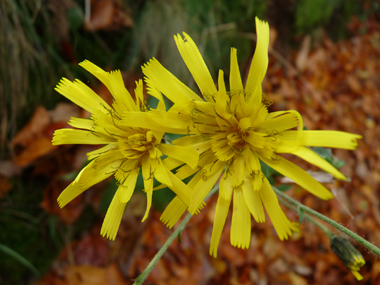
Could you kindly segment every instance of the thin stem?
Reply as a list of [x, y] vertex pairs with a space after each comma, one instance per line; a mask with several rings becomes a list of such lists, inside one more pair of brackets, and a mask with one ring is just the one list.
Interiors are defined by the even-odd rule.
[[[143, 283], [150, 273], [156, 264], [165, 252], [170, 245], [178, 236], [185, 228], [190, 219], [191, 219], [192, 215], [189, 213], [180, 224], [178, 227], [171, 235], [152, 260], [142, 273], [140, 274], [133, 284], [134, 285], [139, 285]], [[217, 185], [209, 192], [205, 199], [206, 200], [207, 199], [219, 189], [219, 185]]]
[[318, 218], [331, 225], [342, 232], [349, 236], [380, 257], [380, 249], [374, 245], [350, 230], [334, 221], [323, 215], [313, 210], [293, 199], [275, 187], [272, 186], [273, 190], [275, 191], [277, 195], [281, 197], [305, 212]]
[[[326, 235], [332, 238], [334, 235], [330, 230], [321, 223], [315, 219], [310, 216], [309, 214], [305, 214], [305, 218], [308, 222], [312, 222], [313, 223], [316, 225], [326, 233]], [[297, 207], [290, 203], [286, 200], [284, 198], [280, 197], [279, 201], [289, 208], [296, 212], [299, 212], [299, 210]]]

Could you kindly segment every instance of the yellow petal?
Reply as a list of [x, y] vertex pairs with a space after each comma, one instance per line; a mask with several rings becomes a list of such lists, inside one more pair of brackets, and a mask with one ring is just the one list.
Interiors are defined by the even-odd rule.
[[288, 239], [289, 236], [291, 236], [293, 231], [298, 232], [298, 224], [293, 222], [289, 221], [279, 205], [277, 197], [275, 193], [271, 187], [266, 177], [263, 182], [263, 189], [259, 193], [260, 196], [265, 208], [280, 239], [281, 240]]
[[245, 179], [245, 181], [249, 180], [253, 181], [253, 182], [252, 186], [254, 191], [258, 191], [261, 189], [262, 179], [261, 170], [261, 166], [258, 158], [256, 154], [254, 154], [250, 148], [246, 147], [243, 151], [242, 154], [243, 159], [244, 157], [245, 167], [245, 174], [248, 179]]
[[210, 249], [209, 253], [215, 258], [217, 257], [217, 251], [220, 239], [226, 220], [228, 212], [230, 205], [230, 200], [226, 200], [219, 196], [217, 202], [213, 227], [210, 244]]
[[230, 237], [230, 241], [233, 246], [244, 249], [249, 248], [251, 236], [251, 219], [250, 212], [245, 202], [243, 193], [240, 187], [234, 190], [233, 210]]
[[134, 89], [135, 93], [136, 101], [138, 108], [141, 109], [141, 105], [144, 104], [143, 88], [143, 84], [141, 79], [137, 80], [139, 81], [135, 81], [136, 85], [136, 88]]
[[172, 185], [171, 186], [167, 186], [187, 205], [191, 204], [190, 203], [192, 189], [177, 177], [170, 171], [169, 171], [167, 172], [170, 179]]
[[87, 144], [92, 145], [105, 144], [115, 142], [114, 138], [103, 136], [99, 136], [95, 135], [91, 132], [86, 130], [68, 129], [60, 129], [55, 131], [52, 141], [52, 145], [73, 144]]
[[255, 20], [256, 24], [256, 28], [257, 38], [256, 48], [251, 64], [245, 88], [246, 92], [250, 94], [250, 101], [253, 107], [254, 108], [258, 108], [261, 103], [262, 99], [262, 89], [261, 85], [265, 76], [267, 70], [268, 64], [269, 33], [269, 26], [267, 22], [261, 21], [256, 17]]
[[229, 173], [232, 175], [231, 181], [231, 185], [233, 188], [237, 188], [238, 187], [244, 183], [245, 175], [245, 170], [244, 157], [243, 159], [242, 155], [237, 155], [233, 161], [231, 166], [228, 168], [227, 168]]
[[83, 129], [87, 130], [91, 130], [94, 126], [94, 121], [90, 119], [77, 118], [71, 117], [69, 122], [67, 123], [71, 126], [75, 128]]
[[265, 137], [266, 136], [268, 135], [261, 133], [253, 131], [247, 131], [245, 137], [242, 138], [254, 148], [262, 148], [267, 145], [266, 144], [267, 141]]
[[239, 91], [243, 90], [243, 86], [240, 74], [238, 63], [237, 55], [237, 51], [235, 48], [231, 48], [231, 55], [230, 64], [231, 68], [230, 73], [230, 90], [233, 91]]
[[277, 116], [273, 118], [265, 120], [265, 121], [257, 125], [257, 131], [261, 131], [272, 134], [277, 134], [285, 130], [291, 129], [297, 126], [299, 126], [299, 118], [300, 116], [298, 112], [291, 112], [287, 111], [289, 112], [282, 112]]
[[177, 195], [169, 204], [164, 211], [161, 216], [160, 219], [169, 229], [172, 228], [182, 215], [183, 215], [187, 208], [187, 206]]
[[[315, 146], [333, 148], [339, 148], [352, 150], [356, 149], [358, 144], [357, 139], [361, 139], [362, 136], [350, 133], [338, 131], [333, 131], [311, 130], [306, 130], [302, 132], [301, 144], [308, 146]], [[296, 131], [284, 131], [281, 138], [283, 140], [295, 140], [297, 135]]]
[[358, 144], [356, 140], [362, 138], [362, 136], [354, 134], [338, 131], [304, 131], [302, 138], [303, 144], [307, 146], [315, 146], [335, 148], [339, 148], [352, 150], [356, 149]]
[[160, 159], [151, 159], [151, 170], [153, 174], [154, 172], [154, 178], [156, 178], [160, 183], [168, 185], [168, 187], [172, 187], [172, 183], [169, 174], [170, 171], [165, 167]]
[[202, 94], [207, 100], [209, 95], [210, 96], [214, 95], [217, 91], [214, 82], [198, 48], [190, 36], [183, 32], [184, 38], [182, 38], [179, 34], [174, 37], [178, 49], [184, 61], [192, 75], [200, 90]]
[[[224, 79], [224, 74], [223, 70], [219, 70], [218, 79], [218, 89], [219, 87], [218, 93], [225, 94], [226, 94], [226, 89]], [[224, 102], [226, 101], [224, 100], [220, 100]]]
[[142, 67], [143, 75], [147, 76], [152, 84], [174, 103], [178, 103], [187, 102], [193, 100], [198, 101], [202, 99], [194, 92], [179, 80], [171, 73], [166, 69], [154, 58]]
[[65, 78], [62, 78], [55, 88], [56, 91], [67, 98], [75, 104], [92, 113], [97, 109], [105, 112], [110, 109], [110, 106], [90, 88], [85, 84], [79, 80], [76, 80], [73, 82]]
[[156, 109], [159, 110], [164, 111], [166, 110], [166, 106], [162, 95], [159, 89], [155, 86], [154, 85], [149, 78], [145, 77], [145, 80], [147, 88], [147, 93], [152, 96], [159, 100], [158, 104]]
[[[254, 218], [256, 222], [260, 222], [261, 223], [265, 222], [265, 215], [261, 200], [259, 193], [259, 191], [255, 191], [253, 188], [253, 184], [251, 180], [250, 179], [246, 179], [244, 184], [242, 186], [242, 190], [244, 195], [244, 199], [249, 210]], [[261, 181], [261, 176], [260, 179]]]
[[278, 160], [271, 160], [264, 157], [260, 155], [259, 158], [266, 164], [282, 174], [287, 177], [291, 179], [306, 190], [318, 197], [322, 199], [326, 200], [334, 198], [330, 191], [326, 189], [323, 185], [316, 181], [312, 176], [302, 169], [284, 158], [278, 157]]
[[[123, 203], [118, 199], [117, 195], [114, 195], [114, 196], [109, 207], [108, 208], [106, 215], [101, 228], [101, 235], [111, 240], [114, 240], [117, 234], [121, 221], [125, 208], [127, 203]], [[118, 188], [123, 187], [121, 184]]]
[[364, 278], [363, 277], [358, 271], [351, 270], [351, 272], [359, 282], [360, 281]]
[[171, 133], [182, 134], [188, 134], [192, 128], [192, 122], [182, 120], [182, 118], [178, 114], [170, 112], [166, 112], [158, 110], [151, 110], [149, 113], [145, 112], [127, 112], [123, 113], [120, 123], [121, 126], [150, 129]]
[[159, 148], [162, 152], [164, 154], [170, 157], [174, 158], [187, 164], [191, 167], [194, 168], [197, 166], [199, 155], [197, 151], [189, 147], [180, 146], [176, 145], [160, 144]]
[[[143, 223], [147, 218], [152, 204], [152, 199], [153, 189], [151, 188], [150, 190], [146, 191], [147, 202], [147, 206], [146, 211], [142, 220]], [[151, 180], [152, 182], [154, 181], [152, 180]], [[153, 186], [153, 183], [152, 184]]]
[[112, 163], [101, 169], [96, 169], [93, 164], [97, 161], [93, 160], [85, 167], [84, 167], [73, 182], [67, 187], [63, 191], [59, 196], [57, 200], [60, 207], [63, 207], [86, 190], [92, 186], [102, 181], [112, 175], [117, 170], [115, 170], [119, 164], [121, 163], [117, 161]]
[[230, 201], [232, 198], [233, 188], [231, 184], [231, 179], [232, 175], [229, 175], [225, 172], [222, 177], [220, 181], [219, 190], [219, 196], [220, 196], [225, 200]]
[[121, 114], [124, 111], [138, 111], [138, 109], [129, 92], [125, 87], [121, 72], [117, 70], [107, 74], [110, 87], [109, 89], [111, 93], [115, 100], [116, 104], [118, 107], [117, 111]]
[[105, 71], [93, 63], [87, 60], [85, 60], [78, 64], [82, 67], [99, 79], [107, 88], [109, 90], [111, 90], [111, 87], [109, 81], [109, 74]]
[[111, 150], [115, 150], [119, 148], [118, 143], [110, 143], [96, 150], [86, 153], [87, 159], [90, 160], [91, 160], [98, 157], [102, 154], [106, 153]]
[[125, 179], [120, 184], [124, 187], [119, 187], [119, 189], [117, 192], [118, 197], [121, 203], [127, 203], [130, 199], [133, 193], [136, 186], [136, 183], [139, 172], [139, 168], [136, 168], [127, 173]]
[[225, 164], [225, 162], [218, 161], [214, 166], [213, 165], [214, 170], [213, 174], [210, 176], [206, 176], [201, 173], [198, 172], [194, 178], [192, 179], [198, 179], [198, 183], [194, 186], [191, 197], [191, 201], [189, 209], [190, 214], [194, 214], [209, 192], [219, 178], [224, 168]]
[[300, 157], [308, 162], [317, 166], [327, 172], [332, 174], [335, 178], [342, 180], [347, 180], [347, 177], [344, 175], [332, 165], [316, 153], [310, 149], [306, 147], [301, 147], [296, 151], [295, 151], [291, 153]]

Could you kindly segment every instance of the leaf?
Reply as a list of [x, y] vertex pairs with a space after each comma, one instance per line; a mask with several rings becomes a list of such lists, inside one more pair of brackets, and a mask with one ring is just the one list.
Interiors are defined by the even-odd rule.
[[2, 244], [0, 244], [0, 251], [1, 251], [18, 261], [26, 267], [30, 269], [34, 274], [35, 275], [40, 275], [40, 274], [36, 268], [26, 259], [21, 255], [12, 249]]
[[85, 29], [89, 31], [107, 30], [124, 27], [133, 27], [133, 21], [131, 17], [127, 12], [123, 11], [121, 7], [117, 3], [117, 1], [101, 0], [96, 1], [91, 1], [91, 18], [85, 20]]
[[304, 214], [305, 216], [304, 210], [300, 207], [298, 207], [299, 219], [299, 224], [303, 224], [302, 223], [304, 219]]
[[286, 184], [282, 184], [282, 185], [275, 186], [278, 187], [276, 188], [283, 192], [285, 192], [289, 190], [291, 188], [292, 188], [293, 185]]

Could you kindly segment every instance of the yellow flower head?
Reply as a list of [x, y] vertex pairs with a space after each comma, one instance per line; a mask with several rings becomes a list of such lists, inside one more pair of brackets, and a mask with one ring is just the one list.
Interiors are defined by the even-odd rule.
[[[153, 178], [166, 185], [177, 194], [177, 204], [186, 209], [190, 203], [191, 189], [172, 173], [163, 162], [161, 158], [163, 154], [176, 161], [187, 163], [193, 168], [197, 165], [198, 157], [198, 152], [188, 147], [161, 144], [163, 132], [140, 128], [127, 127], [120, 124], [121, 115], [126, 112], [145, 112], [146, 108], [143, 98], [143, 86], [141, 80], [137, 82], [135, 92], [136, 100], [134, 101], [124, 85], [120, 71], [106, 72], [89, 61], [85, 61], [79, 64], [99, 79], [108, 88], [114, 99], [112, 106], [110, 106], [84, 83], [79, 80], [72, 82], [64, 77], [56, 87], [58, 92], [73, 102], [91, 113], [91, 119], [73, 118], [68, 123], [75, 129], [61, 129], [54, 132], [53, 145], [68, 144], [77, 144], [106, 145], [96, 150], [86, 154], [91, 161], [79, 174], [76, 178], [57, 198], [61, 208], [90, 187], [113, 175], [118, 182], [119, 186], [106, 214], [101, 230], [102, 235], [113, 240], [116, 236], [124, 210], [133, 193], [140, 170], [144, 180], [144, 185], [147, 196], [147, 207], [143, 222], [147, 217], [152, 202], [153, 184]], [[150, 93], [157, 96], [160, 101], [157, 109], [165, 109], [161, 94], [151, 88]]]
[[[148, 81], [172, 101], [175, 105], [167, 112], [158, 109], [145, 115], [131, 112], [122, 116], [122, 124], [134, 127], [138, 125], [168, 132], [188, 135], [173, 142], [177, 145], [191, 146], [199, 152], [198, 170], [184, 165], [175, 174], [180, 180], [195, 174], [188, 184], [193, 190], [189, 209], [189, 213], [195, 213], [210, 190], [223, 173], [216, 210], [209, 254], [217, 256], [217, 248], [232, 199], [233, 207], [231, 231], [231, 245], [243, 248], [249, 248], [251, 232], [251, 214], [257, 222], [265, 222], [264, 206], [280, 239], [287, 239], [293, 232], [298, 230], [298, 225], [289, 221], [281, 209], [275, 194], [261, 170], [260, 160], [291, 179], [310, 192], [323, 199], [331, 199], [333, 195], [306, 172], [294, 164], [278, 155], [280, 153], [292, 153], [330, 173], [336, 178], [346, 180], [346, 177], [326, 161], [306, 146], [336, 147], [348, 149], [354, 149], [357, 145], [356, 139], [361, 136], [335, 131], [303, 131], [302, 117], [297, 111], [289, 111], [268, 113], [267, 102], [263, 97], [261, 85], [268, 66], [269, 27], [267, 23], [256, 19], [257, 43], [245, 87], [242, 82], [237, 61], [236, 49], [231, 48], [231, 68], [229, 78], [229, 92], [225, 85], [223, 71], [219, 71], [217, 88], [196, 45], [186, 33], [183, 38], [179, 35], [175, 36], [175, 42], [184, 61], [201, 91], [203, 99], [181, 82], [167, 70], [154, 58], [142, 68]], [[163, 214], [163, 221], [170, 227], [174, 225], [173, 213], [179, 214], [173, 201]]]

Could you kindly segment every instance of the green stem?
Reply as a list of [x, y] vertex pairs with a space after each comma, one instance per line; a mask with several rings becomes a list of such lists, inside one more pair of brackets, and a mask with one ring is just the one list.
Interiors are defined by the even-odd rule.
[[[312, 222], [325, 232], [327, 236], [329, 236], [331, 239], [334, 235], [335, 236], [330, 230], [321, 223], [315, 219], [310, 216], [309, 214], [305, 214], [305, 218], [308, 222]], [[284, 199], [285, 198], [280, 197], [279, 201], [289, 208], [296, 212], [299, 212], [299, 208], [298, 208]]]
[[349, 236], [380, 257], [380, 249], [371, 243], [361, 237], [355, 233], [351, 231], [345, 227], [332, 220], [325, 216], [313, 210], [293, 199], [278, 189], [272, 186], [273, 190], [277, 193], [276, 194], [305, 212], [318, 218], [334, 227]]
[[[191, 219], [192, 215], [189, 213], [180, 224], [178, 227], [171, 235], [152, 260], [142, 273], [140, 274], [133, 284], [134, 285], [139, 285], [143, 283], [150, 273], [156, 264], [165, 252], [170, 245], [178, 236], [185, 228], [190, 219]], [[213, 194], [219, 189], [219, 185], [217, 185], [209, 192], [205, 199], [205, 200]]]

